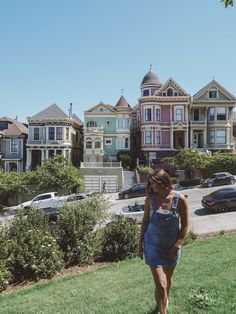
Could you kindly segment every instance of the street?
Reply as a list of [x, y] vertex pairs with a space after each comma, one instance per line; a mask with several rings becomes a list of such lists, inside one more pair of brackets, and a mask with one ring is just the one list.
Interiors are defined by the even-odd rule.
[[[214, 214], [210, 214], [206, 212], [204, 208], [202, 208], [201, 201], [202, 197], [214, 191], [222, 188], [231, 187], [236, 187], [236, 184], [232, 185], [228, 185], [220, 186], [209, 188], [203, 188], [197, 187], [186, 189], [179, 190], [179, 192], [183, 194], [188, 196], [188, 201], [190, 217], [190, 230], [198, 234], [207, 234], [219, 232], [224, 231], [231, 231], [236, 230], [236, 211], [227, 213]], [[125, 200], [118, 200], [117, 193], [110, 195], [111, 206], [109, 210], [110, 213], [119, 213], [122, 207], [127, 207], [128, 205], [132, 205], [136, 202], [140, 204], [144, 203], [145, 197], [132, 198]]]

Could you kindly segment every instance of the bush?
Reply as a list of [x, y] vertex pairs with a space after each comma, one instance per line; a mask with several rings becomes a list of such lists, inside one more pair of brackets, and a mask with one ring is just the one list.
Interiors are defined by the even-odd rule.
[[122, 165], [122, 167], [126, 169], [126, 168], [130, 167], [131, 161], [131, 156], [129, 152], [125, 151], [119, 151], [117, 155], [117, 160], [120, 161], [121, 161]]
[[9, 283], [11, 279], [11, 274], [7, 269], [5, 266], [0, 264], [0, 292], [1, 292], [6, 289], [9, 284]]
[[236, 156], [231, 154], [226, 154], [219, 153], [215, 154], [211, 157], [209, 162], [207, 166], [204, 170], [204, 177], [206, 177], [214, 173], [219, 172], [229, 172], [233, 174], [236, 174]]
[[118, 216], [113, 218], [112, 222], [106, 225], [103, 230], [102, 241], [102, 260], [109, 261], [117, 261], [132, 257], [136, 254], [139, 231], [137, 224], [134, 220], [130, 220], [122, 216]]
[[180, 185], [184, 187], [199, 185], [201, 180], [200, 178], [194, 178], [196, 179], [181, 180], [179, 182]]
[[51, 234], [48, 228], [48, 221], [46, 215], [40, 210], [30, 208], [26, 217], [24, 210], [19, 210], [13, 221], [9, 232], [7, 265], [12, 274], [15, 281], [22, 281], [28, 279], [38, 280], [41, 278], [50, 278], [58, 271], [62, 269], [63, 265], [62, 255], [59, 249], [55, 239]]
[[107, 207], [107, 203], [102, 196], [95, 196], [83, 202], [79, 202], [73, 205], [67, 206], [61, 209], [61, 214], [55, 225], [54, 232], [59, 246], [63, 254], [66, 267], [74, 265], [86, 265], [90, 264], [95, 260], [99, 250], [99, 245], [98, 240], [93, 232], [95, 226], [103, 221], [107, 215], [106, 211]]
[[148, 174], [153, 172], [153, 169], [151, 167], [147, 166], [140, 166], [136, 168], [138, 169], [137, 170], [139, 174]]
[[192, 231], [190, 230], [185, 236], [183, 241], [182, 244], [184, 246], [189, 244], [190, 243], [191, 243], [197, 239], [197, 234], [196, 234]]

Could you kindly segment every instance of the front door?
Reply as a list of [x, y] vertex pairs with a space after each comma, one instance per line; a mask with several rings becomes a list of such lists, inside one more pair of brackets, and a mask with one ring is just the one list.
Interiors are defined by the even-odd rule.
[[174, 134], [174, 149], [178, 149], [186, 147], [185, 146], [185, 131], [175, 131]]
[[203, 133], [201, 132], [194, 132], [193, 135], [193, 148], [203, 148]]

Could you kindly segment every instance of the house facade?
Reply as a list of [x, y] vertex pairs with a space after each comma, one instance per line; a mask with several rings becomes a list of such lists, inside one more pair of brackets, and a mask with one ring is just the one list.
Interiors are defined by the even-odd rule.
[[92, 162], [115, 161], [117, 160], [117, 153], [120, 151], [130, 151], [130, 133], [131, 113], [132, 111], [123, 94], [115, 106], [108, 105], [101, 102], [84, 113], [84, 162]]
[[35, 115], [31, 117], [28, 117], [29, 129], [29, 134], [26, 146], [27, 159], [26, 170], [33, 170], [44, 161], [57, 154], [61, 154], [72, 161], [74, 165], [78, 167], [82, 158], [82, 134], [83, 122], [74, 114], [72, 114], [72, 105], [70, 106], [69, 115], [66, 115], [55, 103]]
[[137, 108], [137, 118], [140, 129], [141, 139], [141, 150], [143, 154], [147, 153], [147, 156], [150, 161], [159, 160], [164, 157], [173, 155], [177, 149], [184, 148], [189, 146], [189, 106], [191, 101], [191, 97], [174, 79], [170, 78], [163, 84], [160, 83], [159, 79], [153, 70], [151, 68], [150, 70], [143, 79], [140, 87], [141, 91], [141, 96], [138, 100], [139, 104]]
[[203, 149], [207, 149], [213, 152], [220, 151], [234, 151], [233, 122], [233, 109], [236, 103], [236, 98], [228, 91], [216, 81], [213, 80], [194, 95], [190, 107], [190, 112], [189, 116], [190, 122], [190, 148]]
[[3, 116], [0, 120], [0, 164], [6, 172], [14, 171], [19, 172], [23, 172], [25, 169], [25, 163], [26, 159], [25, 152], [25, 148], [26, 140], [28, 136], [28, 129], [26, 125], [16, 120], [11, 119]]

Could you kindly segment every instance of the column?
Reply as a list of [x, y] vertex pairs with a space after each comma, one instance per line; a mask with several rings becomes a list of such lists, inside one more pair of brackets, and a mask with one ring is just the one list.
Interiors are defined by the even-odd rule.
[[170, 148], [173, 149], [173, 128], [170, 128]]
[[32, 151], [31, 150], [27, 148], [27, 152], [26, 163], [26, 171], [29, 171], [31, 167], [32, 159]]
[[193, 148], [193, 131], [191, 126], [190, 133], [190, 148]]
[[186, 129], [185, 132], [185, 148], [188, 148], [189, 147], [188, 134], [188, 129]]

